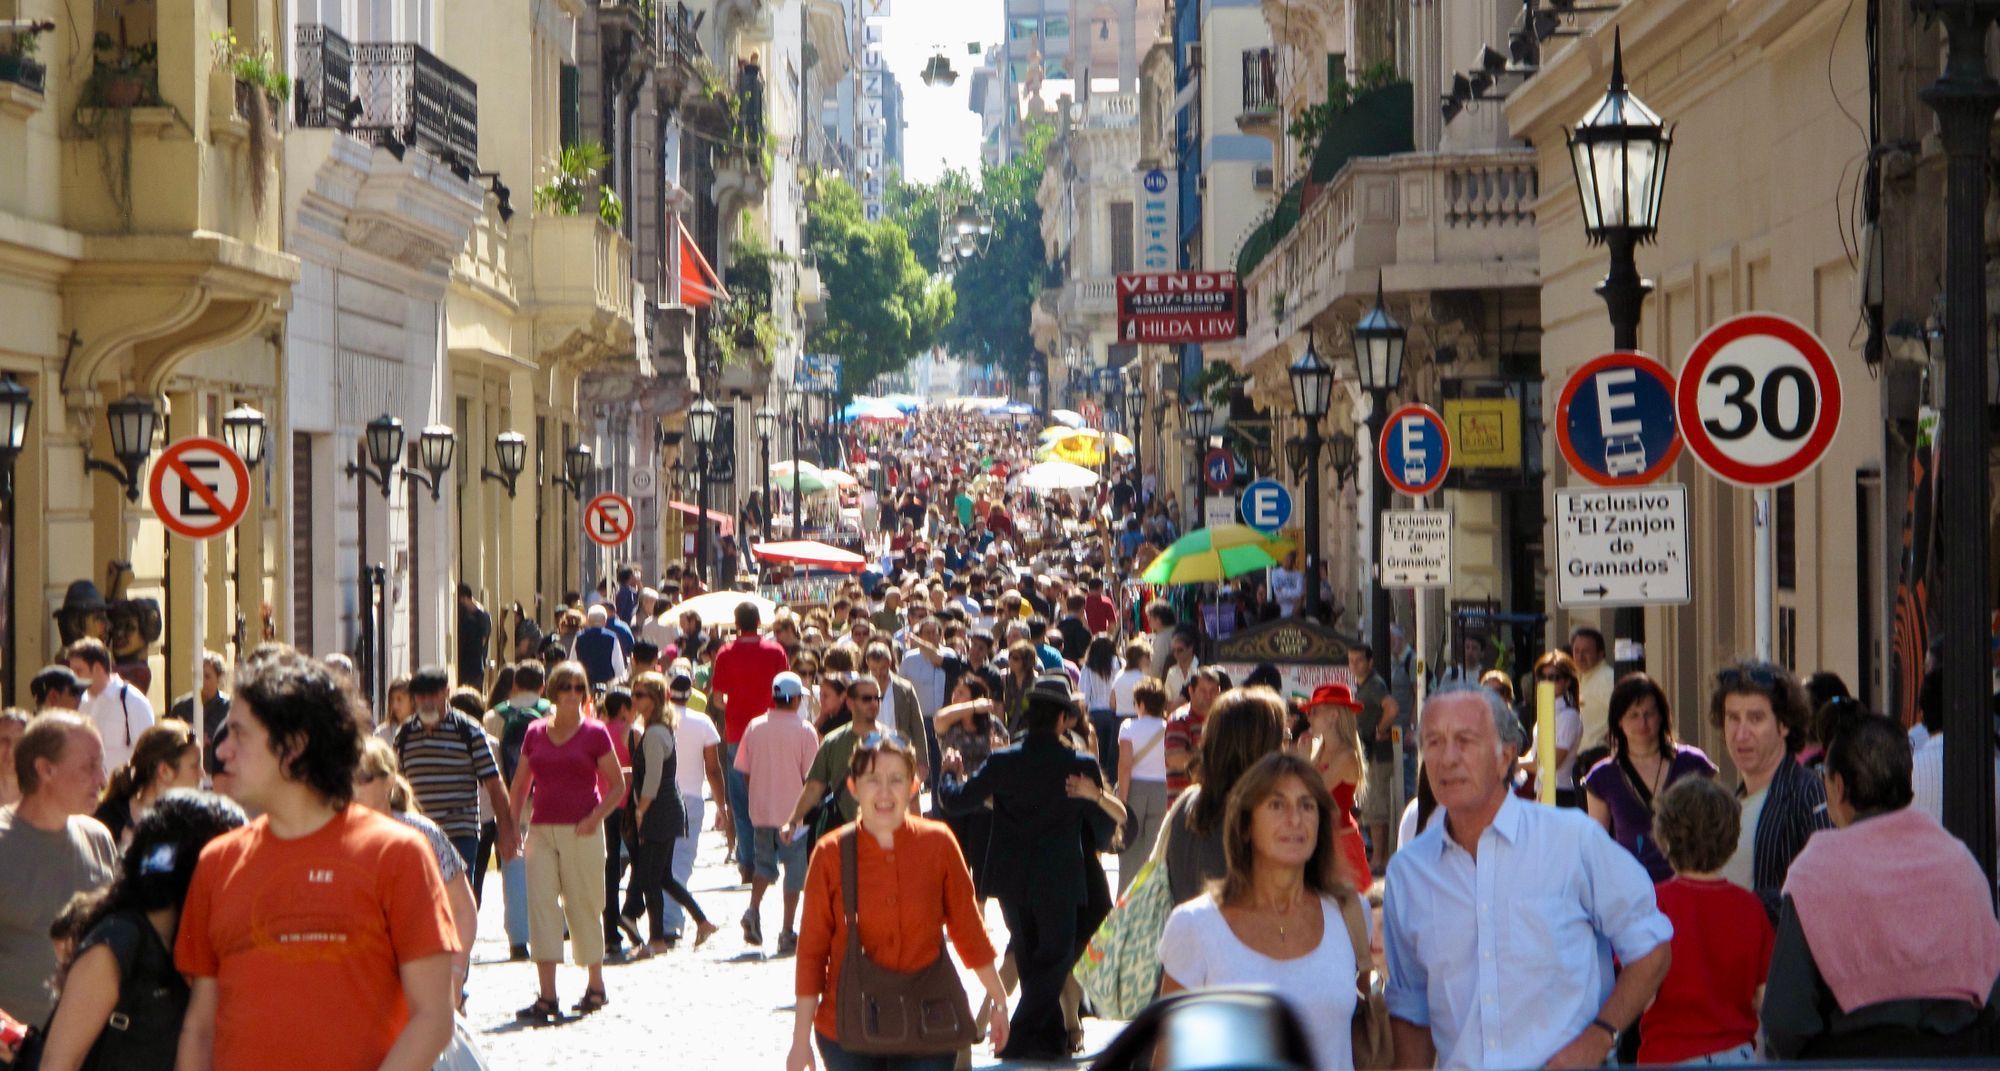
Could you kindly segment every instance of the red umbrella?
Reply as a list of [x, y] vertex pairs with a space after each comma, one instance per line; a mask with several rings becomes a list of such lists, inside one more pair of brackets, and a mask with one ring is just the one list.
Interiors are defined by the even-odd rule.
[[861, 555], [816, 541], [802, 540], [798, 541], [781, 541], [758, 544], [752, 547], [753, 555], [762, 560], [795, 564], [838, 572], [861, 572], [868, 561]]

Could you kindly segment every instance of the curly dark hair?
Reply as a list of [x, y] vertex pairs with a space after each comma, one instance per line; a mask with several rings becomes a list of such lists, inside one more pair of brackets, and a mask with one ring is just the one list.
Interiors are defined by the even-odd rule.
[[1732, 794], [1707, 776], [1690, 776], [1676, 781], [1662, 793], [1654, 820], [1654, 832], [1666, 854], [1668, 861], [1676, 873], [1713, 873], [1725, 865], [1737, 846], [1742, 808]]
[[332, 806], [344, 806], [352, 799], [352, 780], [361, 758], [361, 741], [353, 707], [354, 699], [324, 664], [286, 645], [272, 643], [259, 646], [237, 666], [233, 697], [240, 698], [269, 734], [273, 751], [279, 756], [287, 776], [308, 786]]
[[102, 898], [91, 905], [77, 932], [85, 933], [109, 914], [120, 911], [143, 912], [181, 907], [203, 848], [212, 840], [247, 823], [246, 814], [236, 803], [215, 793], [178, 788], [162, 795], [133, 828], [133, 840], [122, 856], [120, 871]]
[[1717, 685], [1711, 697], [1708, 714], [1711, 725], [1718, 730], [1724, 727], [1724, 704], [1727, 696], [1736, 694], [1762, 696], [1767, 699], [1780, 726], [1785, 732], [1785, 750], [1788, 755], [1797, 752], [1805, 743], [1805, 736], [1812, 713], [1805, 690], [1791, 672], [1774, 663], [1746, 660], [1724, 668], [1717, 676]]

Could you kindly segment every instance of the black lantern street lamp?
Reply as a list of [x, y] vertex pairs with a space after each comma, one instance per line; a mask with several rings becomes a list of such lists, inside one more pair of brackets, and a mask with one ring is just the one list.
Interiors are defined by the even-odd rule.
[[1638, 274], [1635, 261], [1635, 246], [1656, 236], [1672, 133], [1657, 115], [1628, 91], [1622, 67], [1622, 40], [1615, 30], [1613, 63], [1608, 90], [1567, 137], [1587, 234], [1592, 244], [1606, 244], [1610, 253], [1609, 271], [1596, 289], [1609, 310], [1616, 350], [1637, 350], [1641, 308], [1653, 285]]
[[268, 423], [263, 413], [247, 405], [240, 405], [224, 414], [222, 421], [223, 440], [251, 470], [258, 467], [266, 452]]
[[685, 494], [688, 476], [687, 469], [680, 457], [676, 456], [668, 471], [669, 484], [675, 499], [681, 499]]
[[106, 406], [106, 415], [115, 463], [103, 461], [90, 456], [87, 450], [84, 457], [86, 471], [100, 471], [111, 475], [123, 485], [129, 501], [137, 501], [140, 495], [139, 483], [142, 469], [151, 452], [159, 414], [151, 400], [134, 394]]
[[[1593, 244], [1604, 244], [1610, 253], [1609, 268], [1596, 290], [1607, 306], [1615, 350], [1638, 351], [1641, 308], [1654, 286], [1636, 270], [1635, 251], [1638, 244], [1652, 241], [1657, 233], [1664, 181], [1672, 134], [1659, 117], [1628, 91], [1622, 66], [1622, 39], [1615, 30], [1613, 62], [1608, 90], [1567, 136], [1587, 236]], [[1614, 610], [1614, 635], [1631, 639], [1638, 657], [1617, 663], [1619, 674], [1644, 669], [1645, 611], [1630, 607]]]
[[500, 467], [498, 472], [482, 466], [480, 478], [501, 483], [506, 489], [510, 499], [516, 497], [517, 480], [525, 468], [527, 445], [525, 437], [517, 432], [507, 431], [496, 434], [493, 445], [495, 457]]
[[454, 458], [457, 444], [455, 431], [449, 426], [435, 424], [425, 427], [420, 433], [418, 447], [418, 459], [423, 471], [415, 470], [405, 466], [398, 470], [402, 477], [421, 484], [428, 489], [434, 502], [440, 501], [443, 474], [448, 470]]
[[693, 477], [697, 481], [696, 548], [696, 572], [706, 586], [709, 575], [707, 552], [709, 453], [716, 432], [719, 418], [716, 406], [703, 397], [691, 407], [686, 418], [688, 432], [697, 447], [697, 461]]
[[1318, 575], [1321, 540], [1321, 496], [1318, 454], [1323, 442], [1319, 427], [1330, 406], [1333, 377], [1332, 369], [1320, 356], [1309, 333], [1306, 349], [1288, 368], [1297, 414], [1306, 426], [1303, 448], [1307, 464], [1305, 526], [1305, 545], [1302, 558], [1306, 580], [1304, 614], [1308, 619], [1319, 620], [1322, 616]]
[[8, 378], [0, 380], [0, 485], [10, 514], [13, 495], [13, 468], [25, 445], [25, 437], [33, 402], [31, 393], [17, 381]]
[[401, 456], [404, 439], [404, 428], [401, 419], [385, 414], [369, 422], [364, 431], [364, 444], [367, 460], [365, 465], [349, 460], [343, 469], [348, 477], [375, 482], [384, 500], [389, 497], [392, 473]]
[[554, 478], [549, 483], [567, 489], [575, 500], [580, 501], [584, 493], [586, 484], [595, 472], [594, 453], [588, 444], [576, 443], [564, 451], [563, 474]]
[[[1939, 496], [1966, 518], [1989, 516], [1987, 397], [1990, 386], [1986, 364], [1986, 257], [1983, 225], [1991, 124], [2000, 101], [2000, 91], [1986, 66], [1986, 40], [2000, 7], [1994, 0], [1913, 0], [1917, 12], [1944, 23], [1948, 44], [1941, 76], [1920, 94], [1937, 113], [1946, 161], [1944, 371], [1941, 455], [1968, 462], [1943, 466]], [[1992, 889], [1995, 874], [1994, 745], [1989, 719], [1989, 570], [1987, 528], [1978, 522], [1943, 525], [1941, 568], [1949, 583], [1942, 598], [1941, 627], [1945, 732], [1943, 824], [1975, 854]]]
[[1185, 410], [1185, 434], [1188, 444], [1188, 459], [1184, 467], [1190, 478], [1188, 488], [1189, 520], [1186, 528], [1192, 530], [1204, 516], [1202, 505], [1202, 463], [1208, 448], [1213, 424], [1213, 412], [1206, 402], [1197, 399]]
[[[1390, 394], [1400, 386], [1402, 365], [1407, 343], [1407, 330], [1387, 309], [1380, 277], [1375, 305], [1356, 323], [1353, 332], [1359, 383], [1373, 400], [1369, 420], [1370, 442], [1377, 450], [1384, 434]], [[1378, 564], [1371, 568], [1369, 616], [1370, 644], [1378, 661], [1389, 658], [1391, 602], [1387, 588], [1382, 584]], [[1371, 473], [1371, 530], [1378, 557], [1383, 512], [1387, 509], [1390, 491], [1385, 474], [1371, 451], [1367, 468]], [[1308, 577], [1308, 591], [1318, 584], [1317, 577]]]
[[770, 444], [778, 422], [778, 414], [767, 402], [755, 411], [753, 418], [761, 442], [763, 467], [761, 513], [763, 530], [760, 534], [765, 541], [771, 540], [771, 494], [770, 475], [771, 461]]
[[1356, 443], [1353, 436], [1345, 432], [1339, 432], [1328, 438], [1329, 463], [1337, 481], [1337, 486], [1343, 486], [1353, 478], [1356, 459]]

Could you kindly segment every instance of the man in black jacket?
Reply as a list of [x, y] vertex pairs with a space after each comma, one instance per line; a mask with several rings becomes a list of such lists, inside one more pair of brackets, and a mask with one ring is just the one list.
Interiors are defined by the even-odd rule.
[[1112, 817], [1089, 798], [1071, 796], [1068, 786], [1073, 777], [1101, 787], [1104, 781], [1095, 759], [1072, 750], [1058, 734], [1061, 718], [1076, 706], [1066, 675], [1048, 673], [1031, 685], [1025, 716], [1026, 738], [1017, 745], [994, 752], [977, 774], [965, 780], [962, 761], [955, 751], [946, 753], [938, 795], [948, 815], [976, 812], [989, 798], [994, 804], [987, 889], [1000, 900], [1021, 980], [1021, 998], [1013, 1014], [1009, 1042], [999, 1056], [1006, 1060], [1067, 1061], [1072, 1053], [1060, 1003], [1063, 986], [1089, 935], [1079, 933], [1078, 916], [1088, 897], [1086, 845], [1108, 843], [1113, 833]]

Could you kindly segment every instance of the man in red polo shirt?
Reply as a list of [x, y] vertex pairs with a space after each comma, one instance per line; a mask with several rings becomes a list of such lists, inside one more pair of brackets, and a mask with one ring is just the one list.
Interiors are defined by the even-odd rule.
[[1117, 606], [1107, 593], [1105, 578], [1093, 575], [1088, 582], [1088, 593], [1084, 616], [1087, 624], [1093, 634], [1111, 635], [1117, 620]]
[[735, 609], [737, 638], [716, 654], [709, 684], [709, 713], [713, 719], [719, 711], [724, 724], [724, 769], [731, 813], [736, 826], [737, 865], [743, 885], [752, 881], [754, 833], [750, 817], [747, 781], [735, 768], [736, 751], [750, 723], [770, 709], [772, 684], [778, 674], [789, 670], [789, 659], [780, 643], [759, 633], [761, 615], [755, 604], [746, 600]]

